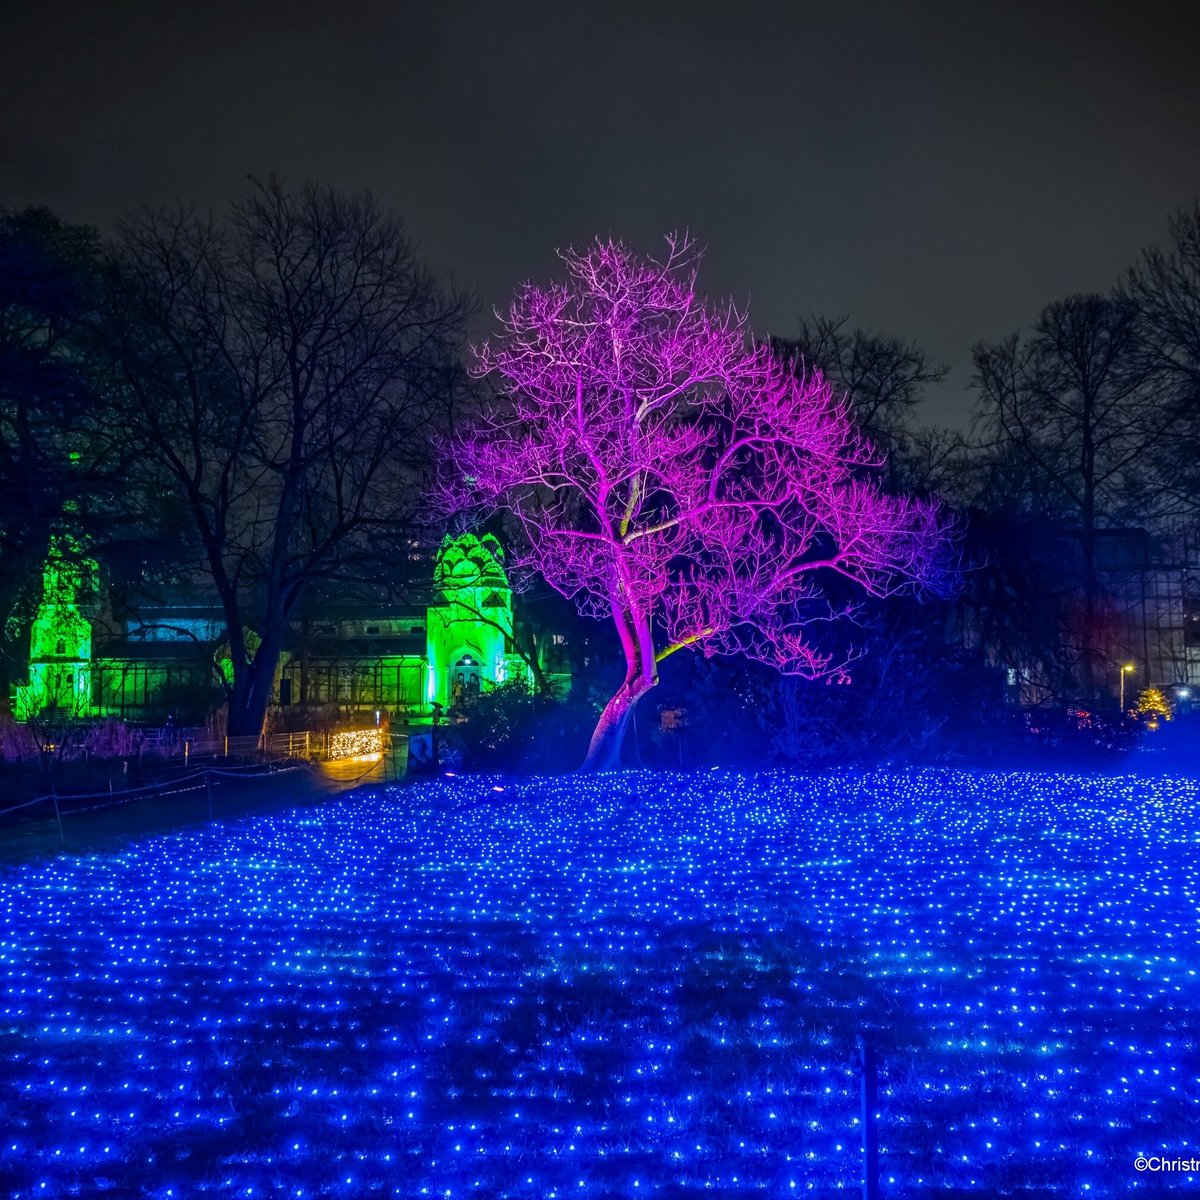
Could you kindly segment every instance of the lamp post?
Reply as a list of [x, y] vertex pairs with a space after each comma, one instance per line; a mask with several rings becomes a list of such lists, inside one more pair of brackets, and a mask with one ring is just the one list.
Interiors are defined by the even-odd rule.
[[1120, 710], [1123, 716], [1125, 712], [1125, 689], [1126, 675], [1135, 671], [1134, 665], [1129, 665], [1123, 665], [1120, 670]]

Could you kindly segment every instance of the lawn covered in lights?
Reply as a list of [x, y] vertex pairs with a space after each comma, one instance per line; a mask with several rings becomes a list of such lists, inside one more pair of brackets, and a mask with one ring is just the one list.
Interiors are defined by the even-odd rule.
[[512, 782], [467, 777], [368, 792], [326, 805], [141, 840], [123, 851], [7, 868], [0, 875], [0, 1186], [24, 1196], [444, 1196], [833, 1195], [858, 1184], [857, 1084], [850, 1063], [855, 1032], [867, 1030], [881, 1057], [881, 1158], [885, 1196], [1050, 1196], [1150, 1194], [1188, 1178], [1136, 1174], [1138, 1153], [1192, 1157], [1200, 1133], [1198, 784], [1189, 781], [942, 772], [907, 774], [650, 774]]

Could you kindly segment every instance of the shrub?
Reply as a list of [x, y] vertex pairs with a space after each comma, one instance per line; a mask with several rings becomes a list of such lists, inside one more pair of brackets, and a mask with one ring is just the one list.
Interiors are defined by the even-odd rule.
[[128, 757], [136, 754], [142, 739], [140, 732], [117, 719], [110, 717], [87, 730], [81, 741], [81, 746], [91, 756], [106, 758]]
[[37, 740], [27, 726], [19, 723], [8, 713], [0, 713], [0, 759], [7, 761], [19, 761], [37, 756], [40, 752]]
[[587, 697], [574, 693], [564, 701], [537, 693], [521, 680], [508, 680], [452, 708], [443, 738], [444, 755], [457, 760], [464, 769], [475, 771], [550, 773], [573, 769], [582, 761], [599, 708]]

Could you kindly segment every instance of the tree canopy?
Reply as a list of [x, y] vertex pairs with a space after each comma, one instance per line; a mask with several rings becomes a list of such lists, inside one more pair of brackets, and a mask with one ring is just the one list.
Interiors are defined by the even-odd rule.
[[400, 223], [371, 200], [313, 186], [293, 191], [274, 181], [253, 185], [220, 223], [184, 211], [146, 212], [126, 223], [116, 250], [122, 291], [107, 332], [117, 360], [115, 400], [108, 410], [110, 435], [136, 446], [149, 495], [156, 480], [182, 504], [191, 542], [224, 610], [232, 675], [228, 681], [230, 733], [257, 734], [263, 725], [288, 620], [305, 592], [316, 584], [355, 576], [393, 555], [421, 509], [430, 434], [444, 427], [457, 376], [457, 343], [468, 300], [442, 291], [416, 257]]
[[840, 667], [808, 634], [832, 613], [823, 599], [822, 577], [840, 576], [877, 595], [912, 586], [939, 590], [947, 585], [947, 521], [933, 503], [885, 495], [863, 469], [876, 460], [841, 399], [818, 373], [802, 374], [749, 334], [746, 317], [731, 306], [710, 307], [695, 289], [698, 253], [686, 239], [670, 238], [663, 259], [642, 259], [620, 243], [601, 242], [562, 254], [567, 282], [522, 288], [507, 313], [501, 335], [479, 352], [478, 371], [495, 377], [504, 396], [450, 452], [456, 472], [443, 491], [446, 506], [480, 505], [512, 511], [525, 537], [514, 558], [532, 566], [585, 612], [613, 619], [624, 652], [627, 676], [600, 718], [589, 753], [589, 766], [615, 766], [628, 717], [637, 699], [657, 682], [657, 663], [685, 647], [710, 655], [744, 654], [813, 678]]

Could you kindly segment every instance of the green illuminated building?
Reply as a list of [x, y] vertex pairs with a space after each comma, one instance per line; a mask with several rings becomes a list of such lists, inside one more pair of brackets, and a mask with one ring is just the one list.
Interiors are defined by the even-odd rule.
[[86, 717], [92, 714], [92, 687], [91, 676], [93, 625], [88, 600], [94, 593], [95, 563], [74, 552], [74, 547], [65, 539], [55, 539], [44, 567], [42, 595], [31, 627], [28, 683], [17, 687], [12, 710], [20, 721], [50, 710], [72, 717]]
[[428, 609], [426, 625], [427, 669], [425, 702], [449, 706], [458, 698], [479, 692], [486, 682], [498, 683], [516, 677], [530, 678], [528, 665], [511, 651], [512, 627], [511, 591], [503, 565], [503, 551], [496, 537], [465, 534], [444, 540], [434, 569], [434, 602]]
[[[494, 537], [465, 534], [444, 540], [434, 560], [427, 604], [405, 607], [358, 596], [328, 596], [313, 602], [288, 630], [275, 698], [278, 705], [427, 715], [435, 702], [445, 707], [508, 678], [531, 678], [527, 664], [512, 652], [512, 594], [504, 568], [502, 548]], [[195, 589], [172, 588], [137, 604], [136, 615], [102, 612], [85, 602], [94, 592], [95, 564], [56, 548], [45, 566], [43, 596], [31, 629], [28, 682], [17, 689], [13, 709], [21, 720], [49, 709], [74, 717], [157, 721], [172, 713], [184, 724], [221, 702], [217, 663], [226, 637], [220, 607]]]

